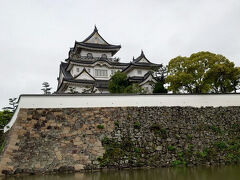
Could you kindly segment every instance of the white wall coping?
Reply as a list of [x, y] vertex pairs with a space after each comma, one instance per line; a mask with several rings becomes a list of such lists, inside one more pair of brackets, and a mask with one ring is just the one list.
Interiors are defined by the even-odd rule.
[[159, 106], [157, 107], [166, 106], [170, 107], [175, 106], [179, 106], [183, 107], [187, 106], [194, 107], [205, 107], [209, 106], [216, 107], [236, 106], [240, 106], [240, 94], [197, 94], [199, 95], [191, 94], [151, 94], [147, 95], [113, 94], [59, 94], [47, 95], [31, 94], [26, 95], [20, 95], [18, 103], [18, 107], [15, 112], [11, 120], [4, 128], [4, 132], [6, 132], [12, 127], [16, 120], [18, 113], [21, 108], [76, 108], [99, 107], [130, 107]]

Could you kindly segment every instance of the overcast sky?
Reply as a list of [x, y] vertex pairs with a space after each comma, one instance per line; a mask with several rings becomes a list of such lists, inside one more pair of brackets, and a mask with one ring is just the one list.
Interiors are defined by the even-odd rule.
[[69, 48], [73, 46], [75, 40], [80, 41], [84, 40], [93, 30], [95, 23], [97, 26], [100, 34], [111, 44], [121, 44], [123, 48], [115, 55], [121, 58], [121, 62], [129, 62], [133, 56], [138, 57], [142, 48], [146, 56], [155, 63], [160, 63], [167, 64], [169, 60], [179, 55], [184, 56], [188, 56], [195, 52], [202, 51], [208, 51], [221, 54], [225, 56], [239, 66], [240, 54], [240, 0], [0, 0], [0, 60], [1, 70], [0, 107], [8, 106], [8, 98], [13, 97], [17, 97], [21, 94], [30, 93], [41, 93], [41, 83], [48, 80], [54, 91], [56, 90], [59, 67], [60, 62], [67, 58]]

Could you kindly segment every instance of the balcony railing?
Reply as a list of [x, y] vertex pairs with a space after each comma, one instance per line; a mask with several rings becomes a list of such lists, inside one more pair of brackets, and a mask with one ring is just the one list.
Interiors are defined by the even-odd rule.
[[100, 57], [92, 57], [86, 56], [74, 55], [71, 57], [75, 60], [95, 60], [93, 61], [98, 60], [105, 60], [115, 62], [119, 62], [120, 60], [121, 59], [116, 57], [112, 58]]

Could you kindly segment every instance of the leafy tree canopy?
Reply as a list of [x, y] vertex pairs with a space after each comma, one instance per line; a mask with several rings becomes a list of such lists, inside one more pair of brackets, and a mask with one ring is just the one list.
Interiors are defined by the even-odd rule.
[[140, 94], [146, 93], [143, 88], [141, 88], [138, 84], [132, 83], [130, 83], [127, 77], [126, 73], [122, 72], [116, 72], [111, 78], [109, 82], [108, 87], [110, 93], [142, 93]]
[[124, 89], [124, 93], [128, 93], [141, 94], [146, 94], [147, 92], [137, 84], [134, 83], [128, 86]]
[[52, 89], [49, 84], [48, 82], [43, 82], [42, 85], [42, 89], [40, 90], [42, 90], [44, 94], [51, 94], [51, 91], [50, 90]]
[[0, 111], [0, 128], [2, 129], [10, 120], [12, 118], [13, 112], [5, 110], [4, 111]]
[[10, 111], [11, 112], [15, 112], [16, 108], [17, 110], [18, 102], [17, 103], [18, 99], [16, 98], [9, 98], [9, 106], [3, 108], [3, 110]]
[[239, 87], [239, 79], [240, 73], [239, 68], [235, 67], [234, 63], [229, 61], [226, 57], [216, 54], [209, 52], [200, 52], [192, 54], [190, 57], [183, 57], [179, 56], [171, 60], [168, 65], [168, 76], [165, 81], [170, 84], [169, 89], [175, 93], [181, 92], [196, 93], [206, 93], [210, 92], [219, 93], [223, 93], [235, 91], [236, 92]]
[[116, 72], [111, 78], [108, 85], [108, 90], [109, 88], [110, 93], [123, 93], [125, 92], [125, 88], [129, 86], [130, 84], [130, 82], [128, 81], [126, 73], [120, 72]]
[[167, 93], [168, 91], [164, 86], [164, 82], [160, 80], [154, 85], [153, 92], [154, 93]]

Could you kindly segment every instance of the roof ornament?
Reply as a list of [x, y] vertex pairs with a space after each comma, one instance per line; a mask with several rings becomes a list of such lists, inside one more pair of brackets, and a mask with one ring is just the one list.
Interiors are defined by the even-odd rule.
[[144, 53], [142, 49], [141, 50], [141, 55], [144, 55]]
[[97, 32], [98, 30], [96, 26], [96, 23], [94, 26], [94, 31]]

